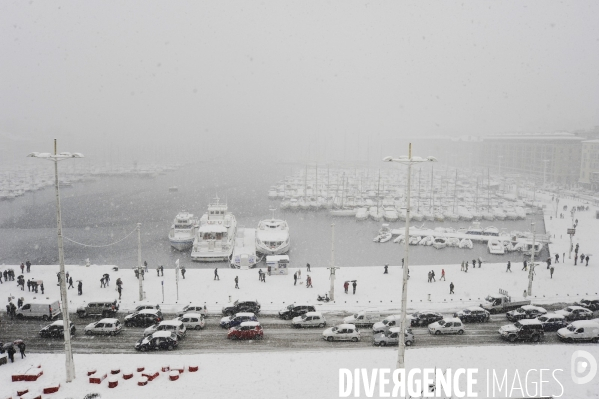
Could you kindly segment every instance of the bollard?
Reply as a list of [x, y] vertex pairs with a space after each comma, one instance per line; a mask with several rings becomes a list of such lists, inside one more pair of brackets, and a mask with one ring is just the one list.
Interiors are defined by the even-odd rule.
[[430, 303], [431, 299], [431, 294], [428, 294], [428, 300]]

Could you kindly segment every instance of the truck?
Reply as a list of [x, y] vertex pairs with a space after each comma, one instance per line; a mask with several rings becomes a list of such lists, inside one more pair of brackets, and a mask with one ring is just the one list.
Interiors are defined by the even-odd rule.
[[59, 315], [61, 311], [60, 305], [59, 301], [55, 300], [42, 299], [34, 300], [26, 300], [21, 307], [16, 311], [17, 318], [30, 317], [38, 317], [44, 320], [49, 320], [53, 319]]
[[507, 291], [499, 289], [499, 294], [491, 294], [486, 297], [484, 303], [480, 306], [492, 314], [505, 312], [516, 309], [522, 306], [531, 304], [531, 301], [524, 298], [513, 298], [509, 295]]

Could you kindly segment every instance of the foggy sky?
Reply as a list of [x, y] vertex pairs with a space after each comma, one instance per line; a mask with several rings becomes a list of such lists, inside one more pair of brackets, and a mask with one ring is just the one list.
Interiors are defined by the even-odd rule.
[[64, 150], [82, 151], [105, 157], [107, 153], [155, 155], [165, 148], [183, 147], [181, 151], [252, 152], [258, 155], [285, 149], [299, 157], [330, 150], [348, 135], [354, 145], [416, 135], [474, 135], [501, 132], [574, 130], [599, 125], [599, 2], [593, 1], [410, 2], [402, 1], [143, 1], [108, 2], [0, 1], [0, 142], [6, 148], [51, 151], [51, 138], [58, 137]]

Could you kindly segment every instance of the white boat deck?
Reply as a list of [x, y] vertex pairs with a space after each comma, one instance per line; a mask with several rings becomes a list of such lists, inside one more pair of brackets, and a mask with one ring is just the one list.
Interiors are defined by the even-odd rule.
[[256, 229], [252, 228], [238, 228], [235, 240], [231, 262], [232, 266], [243, 269], [252, 268], [259, 260], [258, 256], [256, 254]]

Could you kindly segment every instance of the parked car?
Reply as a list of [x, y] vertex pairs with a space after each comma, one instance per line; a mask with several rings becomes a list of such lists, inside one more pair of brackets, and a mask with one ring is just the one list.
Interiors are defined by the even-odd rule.
[[352, 324], [342, 324], [326, 329], [323, 333], [323, 339], [329, 341], [329, 342], [341, 340], [349, 340], [355, 342], [360, 341], [360, 333], [356, 326]]
[[147, 310], [145, 309], [153, 310], [160, 313], [160, 314], [162, 318], [162, 314], [159, 303], [154, 305], [152, 304], [141, 304], [136, 307], [136, 308], [129, 312], [129, 314], [132, 314], [140, 312], [142, 310]]
[[184, 338], [186, 334], [186, 328], [184, 323], [177, 319], [169, 320], [161, 321], [158, 325], [154, 325], [149, 327], [144, 330], [144, 336], [147, 336], [159, 331], [166, 331], [173, 332], [177, 335], [178, 339]]
[[166, 331], [157, 331], [151, 335], [142, 338], [137, 341], [135, 345], [135, 349], [143, 352], [151, 350], [172, 350], [178, 346], [178, 340], [177, 336], [174, 332]]
[[568, 321], [585, 320], [589, 320], [593, 318], [593, 312], [586, 308], [579, 306], [573, 305], [565, 308], [561, 310], [556, 311], [555, 313], [563, 315]]
[[235, 340], [238, 339], [263, 339], [263, 330], [259, 322], [255, 321], [246, 321], [235, 327], [230, 328], [226, 338]]
[[411, 320], [410, 322], [412, 327], [421, 326], [427, 326], [432, 323], [439, 321], [443, 319], [443, 317], [440, 313], [428, 311], [424, 311], [420, 312], [417, 312], [411, 315]]
[[260, 313], [260, 304], [256, 301], [244, 301], [236, 300], [233, 305], [223, 307], [222, 314], [226, 316], [236, 314], [242, 312], [250, 312], [256, 314]]
[[484, 322], [489, 321], [490, 316], [490, 312], [478, 306], [473, 306], [454, 313], [454, 317], [459, 318], [463, 323], [470, 322]]
[[558, 330], [557, 335], [560, 340], [565, 342], [586, 341], [599, 342], [599, 324], [590, 320], [581, 320], [573, 322], [566, 327]]
[[304, 327], [326, 327], [326, 320], [324, 316], [319, 312], [312, 311], [299, 316], [293, 318], [292, 322], [292, 326], [297, 328]]
[[148, 326], [160, 323], [163, 319], [162, 318], [162, 312], [151, 309], [143, 309], [136, 313], [126, 315], [124, 319], [124, 323], [126, 327], [148, 327]]
[[185, 325], [186, 329], [190, 329], [199, 330], [205, 328], [205, 320], [203, 315], [196, 313], [187, 313], [177, 318], [179, 320]]
[[345, 324], [353, 324], [357, 326], [372, 326], [375, 322], [381, 318], [380, 314], [378, 310], [364, 310], [355, 314], [348, 316], [343, 319]]
[[599, 297], [587, 297], [583, 298], [574, 304], [575, 305], [581, 306], [590, 310], [594, 312], [599, 311]]
[[[374, 323], [372, 327], [374, 334], [388, 331], [391, 327], [399, 326], [401, 321], [401, 315], [391, 315], [386, 317], [381, 321]], [[408, 318], [407, 323], [411, 324], [411, 322]]]
[[537, 319], [523, 319], [511, 324], [502, 326], [499, 330], [499, 333], [502, 339], [514, 342], [517, 340], [528, 340], [534, 342], [538, 342], [544, 335], [542, 323]]
[[253, 313], [245, 312], [240, 312], [233, 316], [226, 316], [222, 318], [221, 317], [220, 326], [227, 329], [239, 325], [243, 322], [250, 321], [259, 321]]
[[[38, 332], [42, 338], [49, 338], [64, 337], [64, 325], [63, 320], [57, 320], [51, 324], [44, 327]], [[71, 322], [70, 323], [71, 335], [74, 335], [76, 331], [75, 325]]]
[[112, 302], [107, 301], [97, 302], [90, 302], [86, 305], [78, 308], [77, 311], [78, 316], [81, 318], [88, 316], [101, 316], [104, 318], [112, 317], [116, 315], [117, 311], [119, 310], [119, 306], [116, 300]]
[[547, 313], [547, 312], [544, 308], [532, 305], [525, 305], [513, 310], [506, 313], [506, 318], [510, 321], [516, 321], [524, 319], [534, 319]]
[[429, 333], [437, 335], [442, 334], [458, 334], [460, 335], [464, 333], [464, 327], [462, 321], [458, 318], [447, 318], [433, 323], [428, 326]]
[[554, 313], [548, 313], [537, 318], [541, 323], [545, 332], [550, 331], [556, 331], [567, 326], [568, 323], [563, 315]]
[[[400, 327], [391, 327], [390, 329], [384, 332], [378, 333], [374, 335], [373, 345], [378, 346], [398, 345], [399, 341], [399, 335]], [[404, 337], [406, 346], [412, 346], [414, 342], [414, 335], [411, 329], [405, 329]]]
[[201, 306], [196, 304], [189, 304], [184, 307], [181, 311], [177, 312], [177, 316], [180, 317], [187, 313], [192, 313], [201, 314], [205, 318], [207, 314], [205, 306]]
[[311, 305], [301, 305], [291, 304], [284, 308], [278, 312], [279, 317], [286, 320], [290, 320], [295, 317], [300, 316], [308, 312], [315, 312], [315, 307]]
[[97, 322], [88, 324], [85, 328], [84, 331], [86, 335], [99, 334], [111, 335], [113, 336], [121, 332], [122, 328], [122, 325], [118, 319], [112, 318], [106, 318]]

